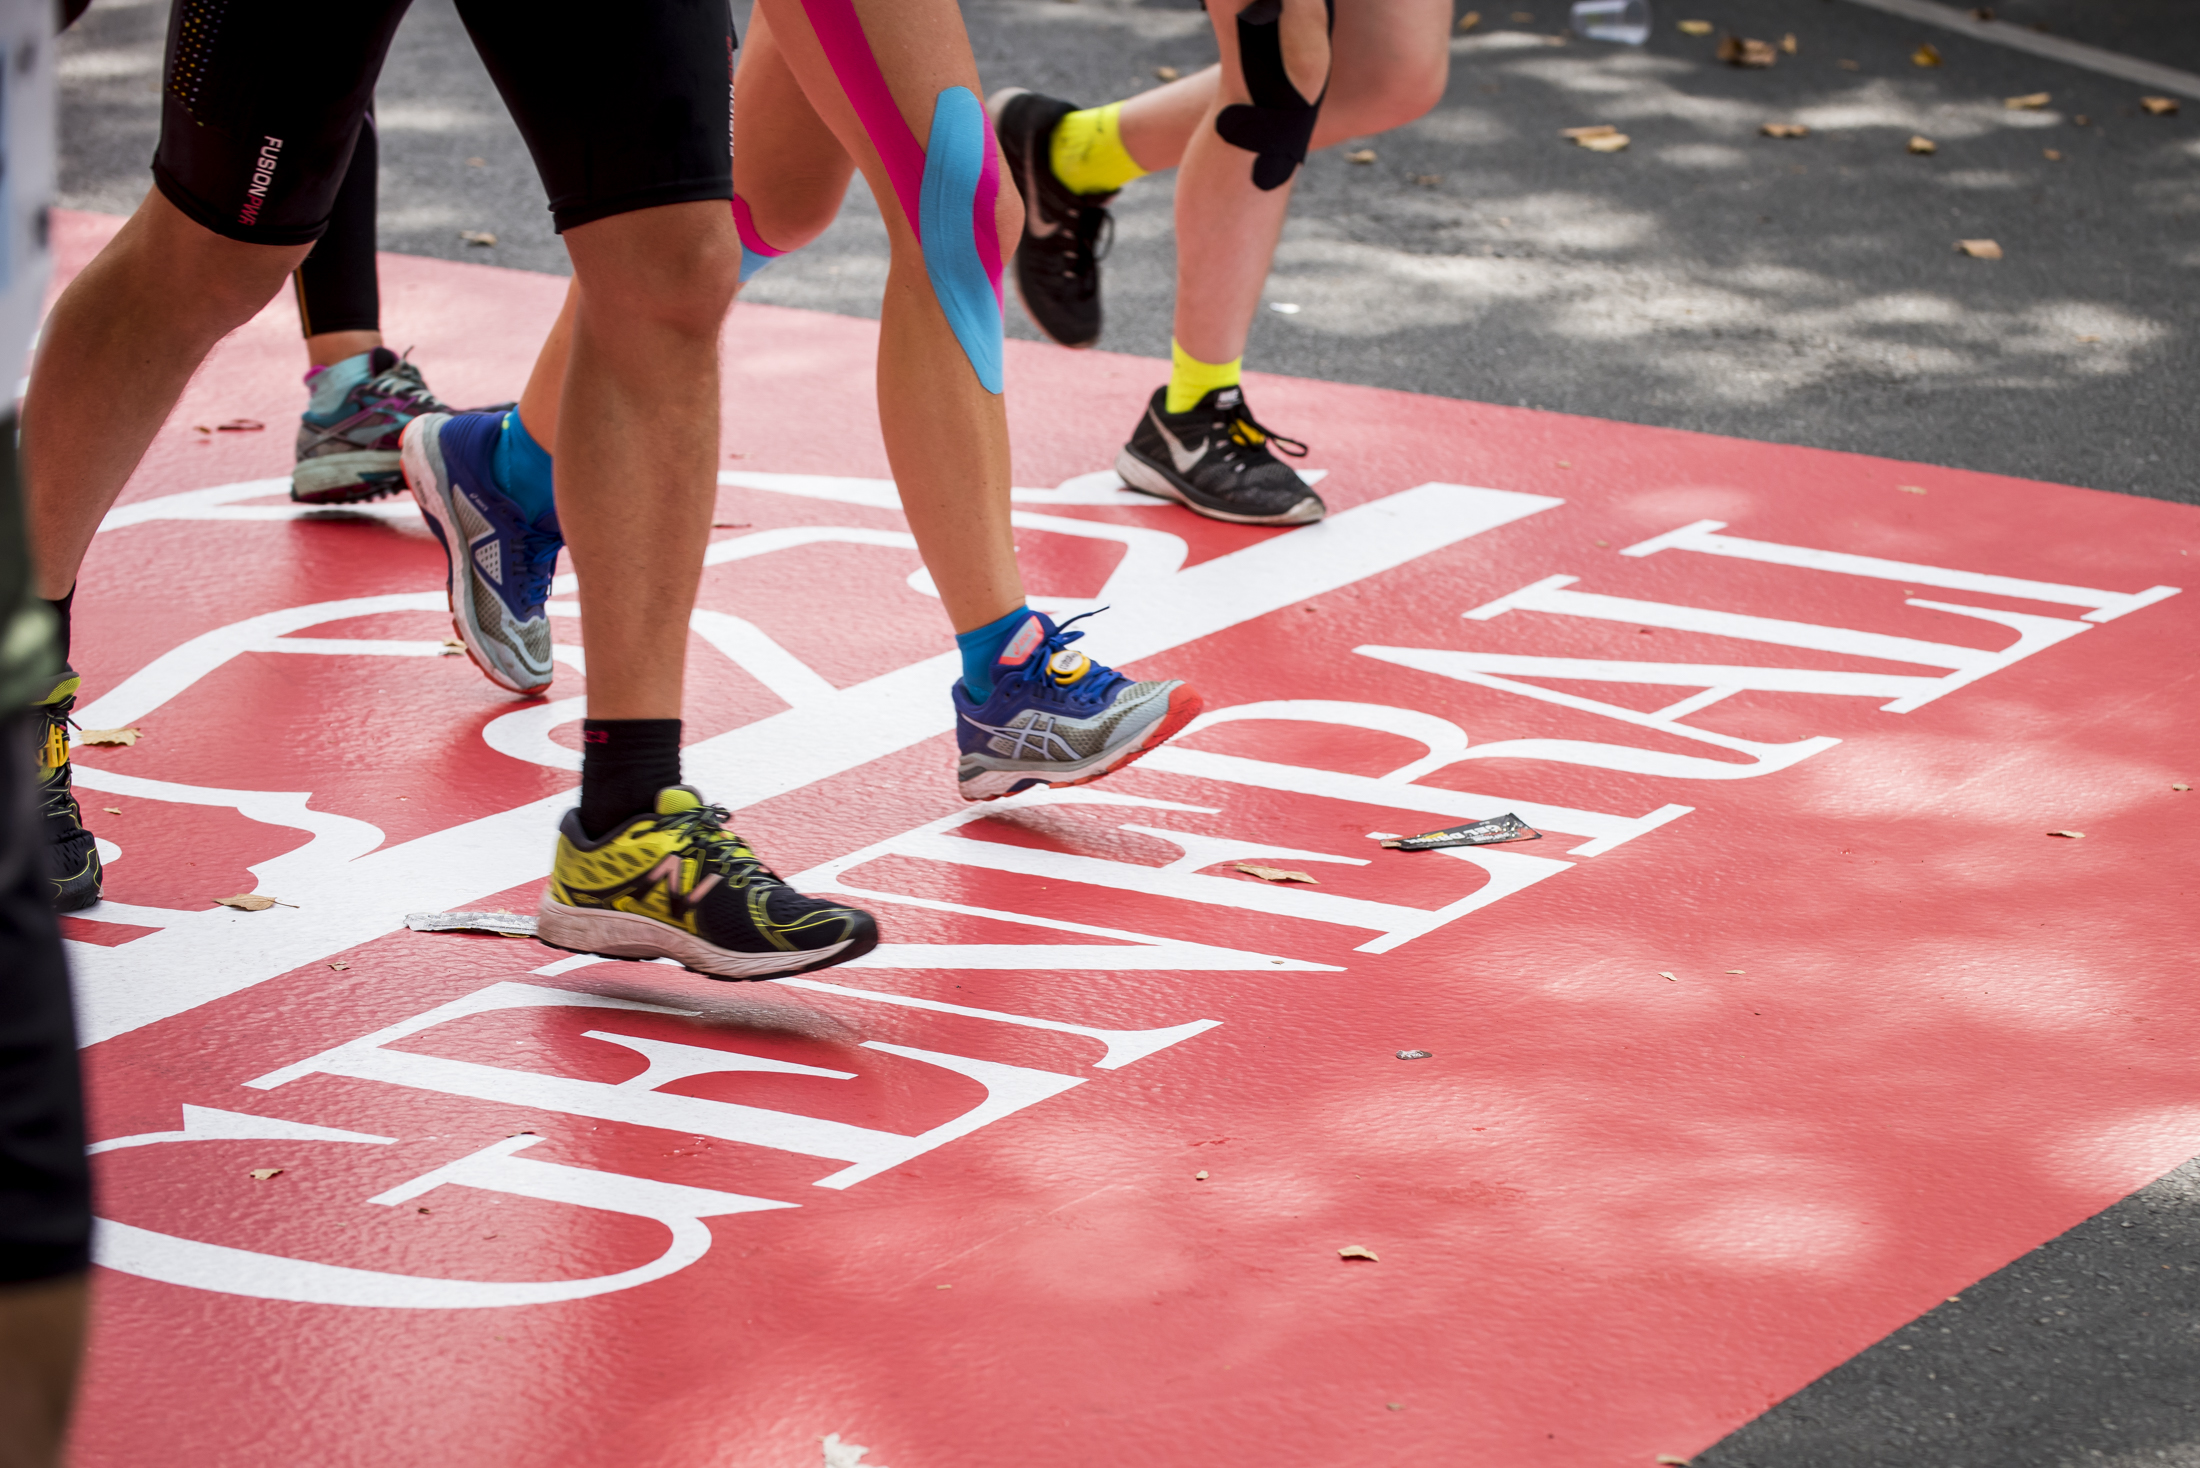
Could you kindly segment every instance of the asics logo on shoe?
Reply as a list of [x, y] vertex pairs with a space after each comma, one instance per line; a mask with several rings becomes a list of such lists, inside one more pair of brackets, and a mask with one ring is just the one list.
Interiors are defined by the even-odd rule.
[[1022, 726], [990, 726], [971, 718], [966, 713], [962, 718], [974, 728], [990, 736], [990, 752], [1002, 758], [1018, 760], [1075, 760], [1078, 752], [1055, 731], [1055, 720], [1041, 716]]
[[502, 586], [501, 561], [501, 543], [493, 534], [476, 543], [472, 553], [473, 560], [490, 580], [498, 586]]
[[1187, 473], [1205, 457], [1209, 443], [1204, 436], [1195, 447], [1187, 449], [1150, 408], [1149, 415], [1164, 442], [1178, 473]]

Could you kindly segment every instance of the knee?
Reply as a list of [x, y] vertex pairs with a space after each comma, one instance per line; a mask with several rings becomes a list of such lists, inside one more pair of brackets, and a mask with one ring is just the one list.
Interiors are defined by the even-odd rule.
[[568, 244], [580, 289], [582, 309], [597, 322], [616, 330], [637, 327], [715, 339], [738, 286], [742, 260], [741, 246], [726, 204], [719, 202], [669, 206], [597, 222], [568, 232]]
[[1448, 55], [1428, 62], [1388, 70], [1378, 86], [1354, 89], [1341, 95], [1333, 93], [1324, 108], [1322, 131], [1334, 138], [1359, 137], [1380, 133], [1418, 120], [1442, 101], [1448, 80]]

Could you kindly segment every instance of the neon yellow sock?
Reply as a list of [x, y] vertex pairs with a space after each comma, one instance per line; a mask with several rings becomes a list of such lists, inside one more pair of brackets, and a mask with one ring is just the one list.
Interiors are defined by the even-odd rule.
[[1050, 145], [1051, 168], [1059, 181], [1080, 195], [1107, 195], [1118, 191], [1123, 185], [1149, 172], [1134, 160], [1123, 145], [1119, 130], [1120, 101], [1100, 107], [1072, 112], [1063, 117], [1054, 130]]
[[1192, 357], [1172, 338], [1172, 371], [1166, 392], [1165, 411], [1174, 414], [1186, 412], [1211, 390], [1239, 384], [1243, 357], [1221, 364], [1206, 363]]

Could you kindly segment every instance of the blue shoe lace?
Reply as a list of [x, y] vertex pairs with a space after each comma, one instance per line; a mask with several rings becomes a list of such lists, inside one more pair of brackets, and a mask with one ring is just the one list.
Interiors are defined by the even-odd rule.
[[1054, 656], [1085, 635], [1083, 631], [1069, 630], [1075, 623], [1109, 609], [1104, 607], [1071, 618], [1055, 626], [1029, 658], [1003, 677], [1024, 694], [1039, 701], [1071, 705], [1103, 706], [1120, 686], [1132, 682], [1125, 675], [1086, 657], [1086, 670], [1067, 686], [1056, 681], [1049, 667]]
[[527, 525], [522, 529], [518, 548], [524, 565], [516, 589], [519, 605], [537, 614], [548, 598], [558, 555], [564, 545], [561, 532]]

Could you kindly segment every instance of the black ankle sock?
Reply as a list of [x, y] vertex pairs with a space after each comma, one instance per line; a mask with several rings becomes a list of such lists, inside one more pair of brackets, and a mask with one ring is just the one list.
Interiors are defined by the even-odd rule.
[[61, 599], [45, 599], [47, 605], [59, 620], [56, 636], [62, 660], [66, 663], [70, 653], [71, 610], [75, 589], [73, 584], [67, 594]]
[[659, 789], [680, 783], [680, 720], [588, 720], [584, 720], [580, 823], [590, 840], [597, 840], [623, 822], [652, 808]]

